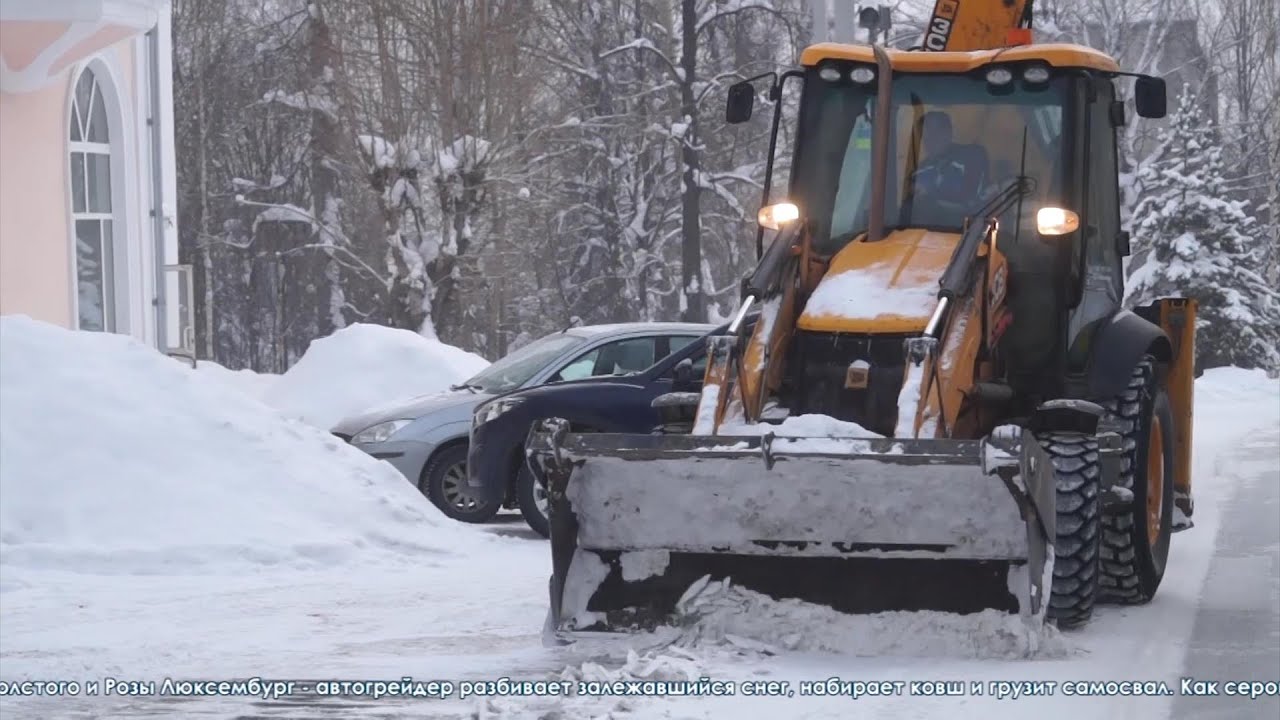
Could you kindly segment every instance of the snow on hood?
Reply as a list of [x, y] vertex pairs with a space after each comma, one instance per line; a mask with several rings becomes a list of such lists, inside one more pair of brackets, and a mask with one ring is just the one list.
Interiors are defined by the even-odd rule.
[[367, 412], [401, 400], [439, 392], [474, 375], [489, 364], [479, 356], [409, 331], [369, 324], [355, 324], [311, 343], [306, 352], [267, 392], [263, 399], [287, 416], [301, 419], [324, 430], [331, 430], [346, 417]]
[[15, 567], [103, 574], [179, 574], [238, 571], [253, 566], [312, 568], [386, 560], [416, 564], [459, 545], [459, 533], [480, 535], [445, 518], [389, 464], [375, 460], [322, 431], [282, 417], [263, 404], [169, 358], [127, 336], [69, 331], [21, 316], [0, 317], [0, 525], [0, 564], [11, 577]]
[[937, 284], [896, 284], [895, 279], [899, 268], [888, 264], [879, 264], [862, 269], [848, 271], [823, 279], [806, 304], [804, 314], [811, 317], [831, 316], [853, 320], [877, 320], [888, 317], [927, 320], [937, 305]]

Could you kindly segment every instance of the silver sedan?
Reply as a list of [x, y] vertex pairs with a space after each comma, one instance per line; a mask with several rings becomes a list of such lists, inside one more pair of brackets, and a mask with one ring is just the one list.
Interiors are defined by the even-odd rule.
[[[445, 391], [378, 408], [343, 420], [331, 430], [354, 446], [395, 466], [448, 516], [466, 522], [486, 522], [502, 507], [476, 499], [468, 486], [466, 464], [473, 408], [493, 397], [550, 382], [641, 371], [713, 329], [713, 325], [688, 323], [626, 323], [577, 327], [543, 337], [498, 360], [473, 377]], [[603, 366], [599, 359], [616, 356], [619, 360], [611, 367]], [[502, 506], [514, 507], [514, 491], [509, 491]]]

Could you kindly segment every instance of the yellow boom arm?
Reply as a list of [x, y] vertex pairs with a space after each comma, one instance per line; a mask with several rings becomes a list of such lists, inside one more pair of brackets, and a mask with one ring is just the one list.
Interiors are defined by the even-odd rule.
[[926, 30], [922, 46], [925, 51], [968, 51], [994, 49], [1016, 44], [1025, 44], [1030, 41], [1024, 34], [1029, 32], [1032, 0], [937, 0]]

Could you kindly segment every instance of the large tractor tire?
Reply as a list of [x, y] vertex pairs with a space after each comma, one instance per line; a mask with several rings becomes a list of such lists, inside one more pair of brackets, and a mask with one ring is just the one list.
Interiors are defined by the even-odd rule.
[[1103, 601], [1124, 604], [1142, 604], [1153, 598], [1162, 580], [1168, 557], [1173, 519], [1174, 421], [1167, 393], [1158, 385], [1154, 358], [1147, 356], [1133, 369], [1127, 389], [1105, 405], [1123, 438], [1120, 472], [1116, 485], [1132, 494], [1131, 509], [1103, 517], [1101, 590]]
[[1063, 630], [1083, 625], [1091, 619], [1099, 586], [1099, 566], [1101, 527], [1101, 503], [1100, 492], [1101, 470], [1098, 442], [1096, 437], [1074, 433], [1049, 433], [1039, 436], [1040, 444], [1054, 465], [1056, 484], [1056, 536], [1054, 546], [1055, 558], [1047, 618]]

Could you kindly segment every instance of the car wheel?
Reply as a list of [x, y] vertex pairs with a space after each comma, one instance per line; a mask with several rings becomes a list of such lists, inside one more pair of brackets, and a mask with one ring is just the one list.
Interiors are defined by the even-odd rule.
[[521, 463], [516, 479], [518, 501], [521, 514], [530, 528], [545, 538], [549, 537], [549, 499], [546, 489], [538, 482], [526, 463]]
[[493, 518], [500, 508], [497, 503], [488, 503], [479, 496], [479, 489], [469, 487], [467, 483], [467, 458], [468, 448], [464, 445], [454, 445], [435, 454], [424, 469], [420, 489], [445, 515], [453, 519], [470, 523], [483, 523]]

